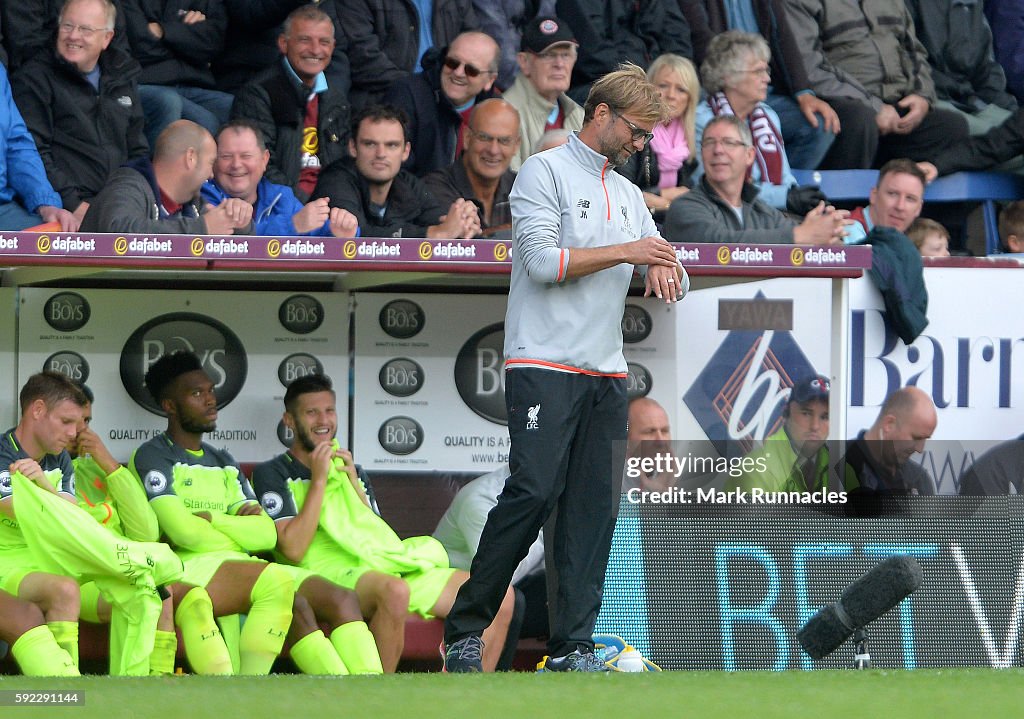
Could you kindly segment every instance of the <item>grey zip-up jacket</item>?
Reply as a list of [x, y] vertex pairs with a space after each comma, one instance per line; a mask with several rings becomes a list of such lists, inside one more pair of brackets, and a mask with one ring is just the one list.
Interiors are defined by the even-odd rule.
[[[522, 165], [510, 195], [514, 237], [512, 274], [505, 328], [506, 368], [526, 366], [589, 374], [625, 376], [626, 364], [622, 351], [621, 318], [634, 267], [624, 263], [580, 278], [566, 279], [570, 248], [599, 247], [626, 243], [650, 236], [661, 237], [637, 187], [615, 171], [604, 156], [589, 148], [574, 133], [567, 144], [533, 156]], [[683, 290], [689, 285], [684, 272]]]
[[749, 182], [745, 183], [741, 194], [743, 223], [741, 223], [730, 206], [707, 181], [706, 176], [702, 176], [697, 186], [671, 203], [664, 222], [664, 233], [671, 242], [776, 244], [793, 243], [793, 230], [798, 224], [777, 209], [758, 199], [758, 188]]

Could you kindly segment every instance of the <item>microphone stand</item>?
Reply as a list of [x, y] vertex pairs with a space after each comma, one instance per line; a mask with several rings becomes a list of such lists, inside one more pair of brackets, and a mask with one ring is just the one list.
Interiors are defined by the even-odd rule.
[[861, 627], [856, 630], [854, 634], [855, 650], [853, 668], [860, 670], [871, 668], [871, 660], [868, 647], [868, 638], [865, 628]]

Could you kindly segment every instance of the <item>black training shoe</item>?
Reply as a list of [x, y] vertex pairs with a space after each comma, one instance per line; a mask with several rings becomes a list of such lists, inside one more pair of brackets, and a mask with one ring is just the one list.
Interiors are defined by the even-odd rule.
[[593, 652], [588, 650], [581, 651], [575, 650], [568, 655], [556, 658], [548, 656], [538, 667], [537, 672], [611, 672], [612, 670], [606, 663]]
[[452, 673], [475, 673], [482, 672], [482, 662], [483, 640], [478, 636], [470, 635], [449, 645], [442, 643], [443, 672]]

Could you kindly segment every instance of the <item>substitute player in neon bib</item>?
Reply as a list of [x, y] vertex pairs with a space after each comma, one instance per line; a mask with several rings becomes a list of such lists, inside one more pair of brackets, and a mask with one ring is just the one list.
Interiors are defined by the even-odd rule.
[[[413, 537], [401, 541], [388, 524], [371, 509], [349, 451], [338, 448], [335, 436], [337, 429], [336, 400], [330, 379], [321, 375], [311, 375], [294, 380], [286, 390], [284, 422], [295, 434], [289, 451], [255, 468], [252, 479], [262, 503], [276, 524], [278, 556], [323, 575], [343, 586], [354, 589], [373, 632], [386, 670], [394, 672], [402, 651], [407, 612], [443, 618], [449, 610], [459, 586], [468, 579], [468, 572], [452, 569], [442, 545], [431, 537]], [[515, 597], [507, 588], [495, 619], [484, 631], [492, 648], [481, 657], [484, 669], [494, 670], [507, 632]]]
[[[317, 674], [381, 673], [380, 660], [353, 595], [309, 572], [264, 561], [249, 554], [271, 550], [277, 541], [273, 521], [262, 511], [236, 461], [230, 455], [202, 441], [202, 435], [216, 428], [217, 408], [214, 385], [194, 353], [178, 352], [159, 358], [145, 375], [146, 387], [168, 416], [168, 430], [142, 445], [133, 455], [130, 468], [141, 478], [160, 526], [185, 561], [185, 581], [208, 589], [217, 616], [248, 613], [238, 642], [242, 674], [268, 673], [288, 634], [292, 640], [291, 657], [303, 672]], [[333, 626], [330, 642], [316, 624], [319, 618]]]
[[[92, 427], [94, 396], [91, 389], [83, 384], [81, 388], [88, 399], [74, 444], [69, 450], [73, 458], [79, 506], [115, 536], [137, 541], [157, 542], [160, 535], [157, 519], [140, 484], [130, 471], [115, 459]], [[205, 589], [177, 582], [167, 588], [170, 595], [164, 601], [149, 662], [151, 674], [173, 674], [177, 642], [175, 624], [181, 631], [187, 657], [195, 673], [206, 675], [229, 674], [233, 672], [230, 655], [213, 616], [212, 602]], [[110, 602], [105, 599], [93, 581], [82, 586], [82, 618], [89, 622], [109, 624], [113, 619]], [[111, 631], [111, 672], [120, 660], [115, 639], [117, 632]]]
[[[22, 544], [21, 550], [8, 546], [4, 559], [17, 561], [17, 567], [3, 579], [20, 594], [32, 593], [33, 582], [49, 591], [58, 588], [57, 598], [69, 605], [73, 602], [76, 620], [78, 613], [78, 584], [94, 583], [112, 606], [117, 651], [112, 653], [111, 671], [124, 675], [148, 675], [161, 603], [159, 588], [181, 577], [182, 563], [166, 545], [118, 538], [101, 527], [72, 500], [75, 487], [71, 460], [66, 448], [73, 439], [88, 400], [77, 385], [60, 373], [44, 372], [30, 377], [21, 393], [23, 411], [19, 426], [6, 435], [0, 455], [7, 455], [8, 473], [0, 482], [10, 489], [17, 511], [17, 523], [4, 523], [6, 529], [14, 530]], [[77, 654], [77, 621], [50, 627], [57, 639], [72, 658]], [[39, 584], [40, 572], [47, 572], [45, 583]], [[52, 579], [57, 573], [66, 579]]]

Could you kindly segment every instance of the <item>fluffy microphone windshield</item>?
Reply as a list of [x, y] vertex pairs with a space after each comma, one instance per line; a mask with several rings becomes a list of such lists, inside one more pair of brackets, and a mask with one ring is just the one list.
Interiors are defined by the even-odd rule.
[[797, 633], [797, 639], [807, 654], [816, 659], [822, 659], [843, 644], [855, 630], [882, 616], [920, 586], [922, 579], [921, 567], [914, 558], [907, 556], [893, 556], [878, 564], [846, 589], [837, 603], [828, 605], [815, 614]]

